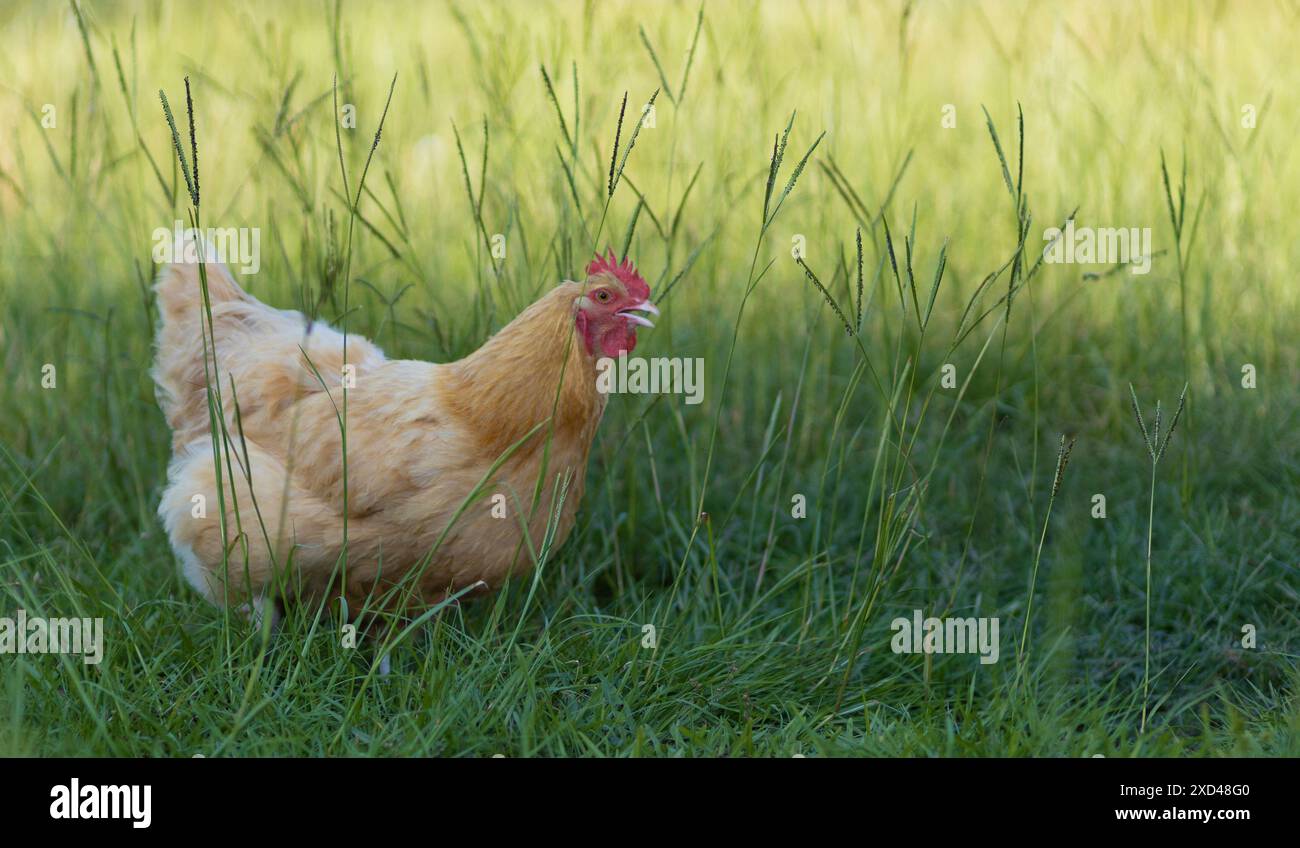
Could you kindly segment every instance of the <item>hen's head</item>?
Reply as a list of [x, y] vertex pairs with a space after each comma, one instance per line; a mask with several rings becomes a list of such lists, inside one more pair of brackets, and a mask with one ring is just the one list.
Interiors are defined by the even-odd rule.
[[605, 256], [597, 256], [586, 268], [587, 276], [582, 295], [576, 300], [576, 327], [589, 355], [615, 357], [632, 351], [636, 343], [636, 328], [640, 326], [653, 327], [653, 322], [639, 313], [659, 314], [659, 310], [651, 303], [649, 286], [628, 259], [618, 263], [611, 248]]

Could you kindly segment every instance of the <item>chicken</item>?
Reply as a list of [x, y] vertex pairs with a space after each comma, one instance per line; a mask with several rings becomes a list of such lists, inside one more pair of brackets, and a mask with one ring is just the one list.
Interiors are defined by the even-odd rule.
[[[496, 588], [511, 574], [525, 573], [553, 520], [553, 548], [562, 544], [575, 523], [589, 451], [607, 400], [596, 388], [597, 360], [633, 351], [638, 326], [654, 326], [642, 313], [658, 314], [645, 281], [629, 261], [616, 262], [612, 252], [589, 263], [585, 282], [562, 281], [466, 358], [445, 364], [390, 359], [365, 338], [307, 322], [301, 313], [273, 309], [244, 292], [223, 264], [206, 263], [216, 362], [204, 356], [205, 325], [198, 262], [165, 267], [156, 286], [161, 317], [154, 374], [161, 406], [172, 432], [172, 459], [159, 513], [188, 583], [215, 604], [249, 604], [260, 614], [273, 602], [343, 598], [352, 614], [367, 608], [404, 611], [436, 603], [466, 588]], [[208, 374], [220, 377], [221, 403], [229, 438], [215, 463], [208, 399]], [[340, 423], [346, 409], [346, 462]]]

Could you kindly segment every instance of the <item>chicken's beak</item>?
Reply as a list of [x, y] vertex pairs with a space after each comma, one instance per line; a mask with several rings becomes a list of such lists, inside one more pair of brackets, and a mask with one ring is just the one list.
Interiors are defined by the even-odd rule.
[[654, 324], [647, 318], [641, 315], [633, 314], [635, 312], [646, 312], [657, 316], [661, 315], [659, 309], [652, 303], [648, 299], [632, 306], [619, 310], [618, 314], [624, 317], [633, 323], [643, 326], [653, 328]]

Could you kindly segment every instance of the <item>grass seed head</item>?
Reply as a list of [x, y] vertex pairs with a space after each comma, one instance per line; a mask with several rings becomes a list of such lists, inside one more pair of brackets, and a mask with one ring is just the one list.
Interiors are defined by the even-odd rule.
[[1146, 447], [1154, 462], [1156, 455], [1155, 450], [1155, 446], [1148, 431], [1142, 416], [1134, 388], [1130, 382], [1130, 391], [1132, 407], [1136, 420], [1139, 425]]
[[1078, 437], [1071, 437], [1067, 443], [1066, 436], [1062, 433], [1060, 440], [1056, 470], [1053, 481], [1052, 490], [1052, 498], [1056, 496], [1062, 483], [1064, 474], [1069, 462], [1071, 453]]
[[192, 198], [195, 208], [199, 208], [200, 202], [199, 165], [196, 132], [195, 117], [189, 76], [185, 76], [184, 80], [185, 84], [187, 113], [191, 146], [193, 175], [192, 190]]
[[615, 184], [615, 172], [621, 135], [621, 128], [624, 118], [627, 103], [628, 93], [625, 91], [620, 109], [619, 117], [616, 127], [616, 133], [613, 148], [612, 147], [608, 183], [608, 198], [613, 196]]
[[840, 320], [849, 336], [853, 336], [855, 332], [853, 326], [839, 305], [829, 291], [822, 283], [800, 256], [795, 260], [804, 271], [807, 278], [822, 295]]
[[172, 135], [174, 148], [180, 164], [182, 174], [192, 201], [197, 205], [197, 191], [192, 178], [176, 123], [165, 92], [159, 88], [159, 95], [165, 116]]
[[1185, 400], [1186, 392], [1188, 387], [1186, 383], [1185, 384], [1179, 398], [1178, 406], [1170, 424], [1169, 429], [1164, 438], [1156, 455], [1156, 461], [1160, 459], [1167, 448], [1176, 428], [1185, 406]]
[[855, 332], [861, 332], [863, 313], [864, 279], [863, 260], [863, 245], [861, 228], [858, 227], [856, 233], [857, 265], [857, 287], [856, 294], [857, 298], [856, 311]]

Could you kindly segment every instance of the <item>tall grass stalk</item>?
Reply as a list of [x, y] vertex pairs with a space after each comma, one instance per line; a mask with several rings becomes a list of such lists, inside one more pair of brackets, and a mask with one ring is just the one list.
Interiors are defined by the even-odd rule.
[[[165, 92], [160, 89], [159, 96], [166, 121], [170, 130], [175, 154], [183, 176], [191, 206], [188, 214], [196, 236], [195, 248], [199, 271], [201, 304], [201, 330], [204, 360], [205, 394], [214, 464], [214, 476], [219, 513], [218, 523], [222, 536], [222, 557], [221, 570], [224, 596], [223, 612], [227, 663], [233, 663], [233, 652], [230, 637], [230, 598], [229, 594], [230, 552], [222, 457], [229, 443], [217, 364], [213, 317], [206, 270], [206, 246], [201, 225], [196, 132], [189, 78], [185, 77], [186, 100], [193, 156], [193, 167], [188, 163], [178, 127]], [[240, 522], [237, 501], [232, 481], [233, 510], [237, 528]]]
[[1032, 615], [1036, 586], [1043, 549], [1051, 517], [1052, 509], [1064, 477], [1064, 473], [1076, 440], [1072, 437], [1067, 444], [1065, 435], [1061, 434], [1059, 442], [1056, 465], [1051, 490], [1035, 555], [1030, 577], [1025, 617], [1017, 655], [1020, 666], [1018, 674], [1022, 672]]
[[1145, 573], [1145, 637], [1141, 724], [1139, 733], [1145, 733], [1148, 708], [1151, 644], [1152, 550], [1157, 465], [1164, 454], [1184, 409], [1187, 387], [1185, 383], [1179, 398], [1177, 409], [1166, 432], [1162, 435], [1160, 431], [1161, 411], [1160, 401], [1156, 403], [1153, 426], [1150, 431], [1146, 426], [1134, 388], [1129, 384], [1133, 412], [1148, 451], [1151, 467]]
[[[383, 128], [395, 89], [398, 74], [394, 74], [380, 119], [358, 181], [355, 195], [351, 197], [348, 206], [348, 226], [342, 268], [344, 307], [341, 324], [343, 369], [347, 368], [348, 319], [350, 311], [350, 287], [354, 232], [359, 213], [359, 206], [370, 167], [381, 140]], [[347, 432], [349, 395], [346, 379], [340, 383], [342, 407], [340, 421], [342, 477], [342, 549], [340, 554], [341, 580], [346, 586], [349, 549], [348, 545], [349, 483]], [[334, 114], [336, 149], [345, 195], [349, 194], [347, 170], [343, 154], [337, 105], [337, 77], [335, 77], [334, 93], [336, 108]]]

